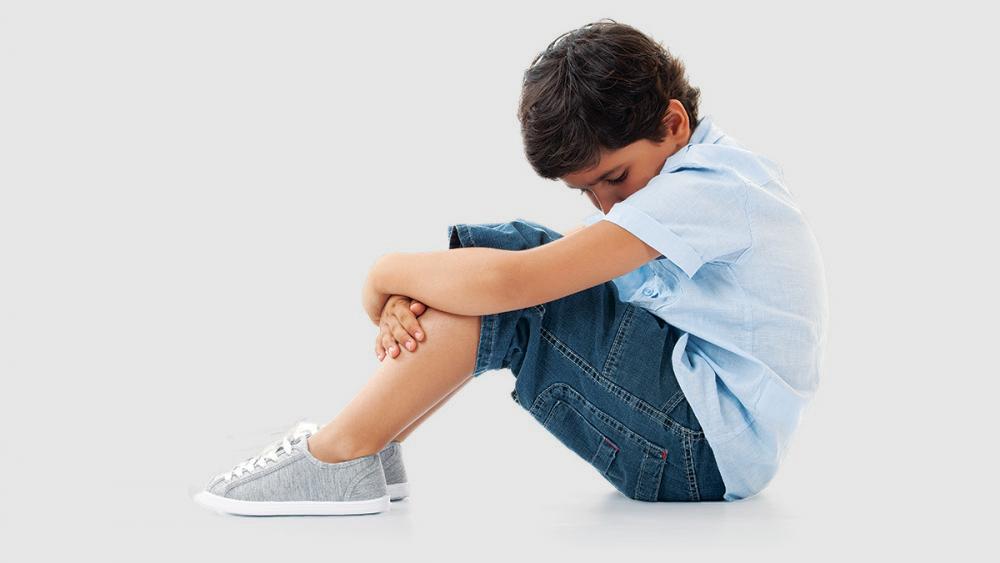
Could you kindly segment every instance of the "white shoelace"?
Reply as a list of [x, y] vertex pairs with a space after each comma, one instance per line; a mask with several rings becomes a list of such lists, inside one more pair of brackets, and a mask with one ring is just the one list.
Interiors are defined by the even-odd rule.
[[259, 454], [239, 463], [231, 470], [221, 473], [216, 477], [228, 481], [243, 476], [269, 464], [278, 461], [280, 457], [290, 454], [292, 450], [292, 445], [304, 439], [317, 432], [321, 426], [310, 422], [300, 422], [280, 439], [270, 444]]

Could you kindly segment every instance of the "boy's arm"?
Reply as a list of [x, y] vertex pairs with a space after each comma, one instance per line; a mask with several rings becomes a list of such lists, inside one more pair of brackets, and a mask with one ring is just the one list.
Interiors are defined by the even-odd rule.
[[432, 252], [392, 253], [382, 256], [373, 267], [371, 274], [375, 286], [381, 293], [405, 295], [436, 309], [461, 315], [482, 315], [519, 309], [554, 300], [589, 288], [624, 274], [659, 256], [659, 252], [623, 228], [609, 221], [599, 221], [591, 225], [572, 230], [561, 238], [539, 246], [519, 251], [480, 247], [466, 247]]

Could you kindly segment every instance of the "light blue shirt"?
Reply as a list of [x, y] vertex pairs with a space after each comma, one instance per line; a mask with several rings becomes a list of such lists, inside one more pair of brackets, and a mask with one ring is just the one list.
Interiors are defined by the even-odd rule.
[[586, 225], [603, 219], [617, 224], [661, 252], [662, 256], [614, 279], [621, 298], [650, 311], [682, 332], [671, 357], [676, 377], [711, 446], [726, 487], [725, 500], [744, 499], [762, 490], [775, 474], [803, 409], [817, 388], [827, 322], [827, 291], [820, 253], [812, 233], [784, 183], [781, 168], [770, 159], [753, 153], [713, 124], [711, 115], [701, 118], [688, 144], [666, 159], [661, 171], [648, 184], [611, 208], [607, 215], [597, 212], [584, 219]]

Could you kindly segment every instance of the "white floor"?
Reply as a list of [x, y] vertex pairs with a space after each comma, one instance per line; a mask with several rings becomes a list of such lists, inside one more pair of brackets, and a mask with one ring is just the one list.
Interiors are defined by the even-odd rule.
[[[924, 555], [947, 556], [957, 561], [983, 558], [994, 518], [979, 497], [985, 493], [977, 480], [946, 477], [949, 465], [933, 460], [905, 471], [909, 458], [893, 450], [891, 463], [879, 458], [886, 445], [859, 432], [864, 424], [827, 425], [829, 403], [823, 400], [803, 423], [802, 432], [777, 479], [765, 493], [739, 503], [643, 503], [625, 499], [504, 395], [511, 375], [499, 372], [470, 386], [461, 400], [448, 404], [403, 446], [413, 493], [384, 513], [364, 516], [239, 518], [208, 512], [189, 499], [211, 476], [258, 448], [279, 424], [249, 422], [255, 414], [245, 413], [246, 421], [200, 421], [202, 427], [219, 426], [199, 438], [193, 431], [179, 433], [169, 423], [123, 426], [117, 439], [95, 446], [104, 456], [82, 464], [32, 466], [32, 461], [57, 445], [32, 441], [27, 454], [11, 458], [16, 469], [53, 485], [43, 493], [4, 482], [6, 506], [3, 529], [5, 549], [25, 560], [51, 561], [77, 557], [105, 561], [541, 561], [567, 557], [574, 561], [608, 561], [610, 557], [634, 556], [667, 561], [681, 553], [695, 555], [701, 560], [795, 560], [825, 556], [838, 559], [860, 552], [879, 556]], [[910, 498], [909, 489], [924, 488], [926, 499]], [[896, 450], [908, 450], [906, 438], [900, 438]], [[857, 459], [841, 453], [852, 447]], [[163, 455], [154, 452], [162, 440]]]
[[[206, 512], [189, 501], [177, 487], [154, 488], [135, 477], [116, 494], [119, 503], [127, 497], [130, 508], [93, 520], [80, 511], [54, 537], [38, 527], [34, 553], [104, 555], [104, 560], [185, 561], [297, 561], [328, 560], [361, 561], [504, 561], [516, 559], [542, 561], [571, 556], [572, 560], [599, 561], [631, 554], [667, 561], [681, 552], [716, 561], [738, 556], [741, 560], [796, 560], [803, 556], [848, 556], [862, 551], [888, 557], [919, 554], [970, 558], [981, 555], [982, 535], [966, 527], [965, 513], [951, 518], [928, 518], [928, 512], [902, 502], [786, 490], [774, 491], [740, 503], [683, 505], [636, 503], [567, 467], [574, 479], [556, 483], [546, 492], [541, 485], [525, 490], [516, 479], [483, 483], [453, 473], [434, 476], [431, 466], [415, 472], [414, 495], [391, 505], [391, 510], [377, 515], [334, 517], [235, 517]], [[986, 520], [980, 520], [977, 527], [985, 533]]]

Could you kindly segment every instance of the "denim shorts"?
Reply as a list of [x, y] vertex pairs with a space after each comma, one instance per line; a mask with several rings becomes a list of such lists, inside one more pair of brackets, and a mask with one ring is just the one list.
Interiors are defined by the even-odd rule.
[[[710, 445], [676, 380], [671, 361], [678, 330], [644, 308], [620, 300], [617, 285], [609, 281], [583, 291], [531, 307], [483, 316], [473, 377], [489, 370], [510, 369], [516, 377], [511, 397], [556, 438], [588, 463], [619, 492], [632, 499], [646, 501], [693, 501], [722, 500], [725, 488]], [[449, 249], [479, 246], [520, 251], [562, 238], [561, 234], [537, 223], [520, 219], [504, 223], [458, 224], [448, 226]]]

